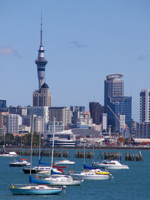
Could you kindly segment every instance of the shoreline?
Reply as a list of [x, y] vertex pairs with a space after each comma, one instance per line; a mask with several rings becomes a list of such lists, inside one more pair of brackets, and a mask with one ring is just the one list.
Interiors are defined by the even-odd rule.
[[[150, 150], [150, 147], [136, 147], [138, 146], [134, 147], [107, 147], [109, 146], [105, 147], [104, 146], [102, 147], [94, 147], [94, 150]], [[55, 147], [55, 149], [65, 149], [69, 150], [70, 148], [70, 150], [75, 149], [84, 150], [84, 148], [84, 147]], [[26, 147], [14, 147], [16, 146], [12, 147], [7, 147], [7, 146], [4, 148], [11, 150], [15, 150], [15, 149], [19, 150], [26, 149], [30, 149], [30, 146]], [[86, 149], [90, 150], [93, 150], [93, 147], [86, 147], [85, 149], [88, 150]], [[53, 149], [51, 147], [47, 147], [45, 148], [46, 150]], [[3, 147], [0, 147], [0, 151], [4, 150], [3, 149]], [[34, 150], [39, 148], [37, 147], [33, 147]], [[41, 147], [40, 150], [43, 150], [43, 147]]]

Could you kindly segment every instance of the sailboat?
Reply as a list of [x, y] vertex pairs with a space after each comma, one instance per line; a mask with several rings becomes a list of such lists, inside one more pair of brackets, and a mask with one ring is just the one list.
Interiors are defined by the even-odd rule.
[[19, 159], [15, 159], [14, 162], [9, 163], [9, 166], [12, 167], [19, 167], [30, 166], [30, 162], [27, 161], [27, 158], [23, 158], [25, 159], [21, 158]]
[[[42, 160], [43, 155], [47, 144], [48, 140], [46, 140], [41, 156], [40, 155], [40, 138], [39, 141], [39, 159], [38, 166], [32, 167], [31, 168], [31, 174], [44, 173], [51, 173], [52, 168], [55, 172], [62, 174], [60, 173], [63, 173], [63, 171], [59, 171], [61, 170], [56, 168], [57, 167], [49, 166], [52, 164], [48, 163], [43, 163]], [[30, 169], [29, 167], [25, 167], [22, 169], [25, 174], [30, 174]]]
[[[73, 178], [69, 175], [59, 174], [52, 169], [51, 172], [51, 174], [46, 176], [46, 177], [41, 176], [41, 174], [35, 177], [30, 177], [30, 180], [28, 180], [32, 183], [43, 184], [49, 185], [66, 186], [71, 186], [80, 185], [83, 180], [73, 180]], [[53, 167], [53, 159], [54, 145], [54, 141], [55, 125], [55, 117], [54, 119], [54, 130], [53, 135], [52, 152], [51, 163], [51, 167]]]
[[111, 176], [110, 172], [106, 171], [102, 171], [99, 169], [92, 167], [86, 166], [85, 163], [85, 136], [84, 139], [84, 166], [83, 164], [84, 168], [83, 171], [82, 171], [79, 173], [73, 173], [73, 171], [70, 172], [70, 174], [73, 178], [77, 179], [78, 177], [78, 179], [91, 180], [108, 180], [112, 177]]
[[[57, 194], [61, 192], [62, 191], [62, 187], [51, 187], [43, 184], [39, 185], [34, 185], [28, 184], [30, 185], [11, 185], [10, 187], [10, 191], [11, 191], [13, 195], [44, 195]], [[31, 163], [30, 168], [30, 175], [29, 179], [31, 177], [31, 173], [32, 157], [32, 149], [33, 133], [33, 119], [32, 122], [32, 127], [31, 144], [31, 148], [30, 163]]]
[[18, 157], [18, 154], [17, 153], [13, 151], [11, 152], [7, 152], [5, 149], [5, 133], [4, 135], [4, 142], [3, 149], [4, 153], [0, 154], [0, 157]]

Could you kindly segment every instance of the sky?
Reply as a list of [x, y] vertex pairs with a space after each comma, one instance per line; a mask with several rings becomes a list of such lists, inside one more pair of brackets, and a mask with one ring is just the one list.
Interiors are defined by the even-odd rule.
[[41, 12], [43, 20], [43, 44], [45, 51], [45, 57], [48, 61], [45, 74], [45, 81], [48, 85], [52, 96], [52, 106], [65, 106], [70, 107], [70, 105], [83, 106], [89, 111], [89, 103], [94, 101], [104, 105], [104, 80], [106, 75], [118, 73], [123, 74], [124, 88], [124, 96], [132, 96], [132, 116], [133, 120], [139, 121], [140, 105], [140, 90], [150, 88], [150, 0], [51, 0], [28, 0], [24, 1], [16, 0], [0, 0], [0, 98], [7, 100], [7, 106], [11, 105], [15, 106], [19, 105], [23, 106], [32, 105], [32, 92], [38, 88], [37, 68], [35, 62], [37, 58], [40, 44], [40, 34]]

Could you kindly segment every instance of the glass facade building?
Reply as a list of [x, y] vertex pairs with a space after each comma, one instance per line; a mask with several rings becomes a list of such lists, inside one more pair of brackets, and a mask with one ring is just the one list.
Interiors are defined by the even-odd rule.
[[[114, 112], [117, 116], [121, 115], [125, 115], [125, 124], [128, 125], [128, 126], [131, 131], [132, 123], [132, 97], [129, 97], [126, 96], [122, 97], [113, 97], [110, 99], [109, 106], [112, 110], [112, 112], [110, 109], [109, 113], [108, 124], [112, 125], [114, 130], [117, 131], [119, 131], [115, 129], [116, 125], [116, 118], [114, 114]], [[110, 122], [109, 120], [110, 118]]]
[[147, 90], [141, 90], [140, 95], [140, 123], [145, 122], [150, 122], [150, 89], [145, 89]]
[[112, 131], [118, 131], [117, 128], [116, 123], [118, 123], [116, 120], [120, 121], [117, 118], [117, 116], [121, 115], [125, 115], [125, 124], [128, 125], [128, 126], [131, 131], [132, 123], [132, 97], [124, 96], [124, 81], [123, 81], [120, 79], [124, 76], [121, 74], [112, 74], [105, 77], [104, 86], [104, 100], [105, 112], [107, 113], [108, 125], [111, 125]]

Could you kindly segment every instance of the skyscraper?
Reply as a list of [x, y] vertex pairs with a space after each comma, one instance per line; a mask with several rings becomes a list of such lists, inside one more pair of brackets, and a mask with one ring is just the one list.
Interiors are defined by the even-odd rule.
[[150, 122], [150, 89], [145, 89], [147, 90], [141, 90], [140, 95], [140, 123], [145, 122]]
[[102, 113], [104, 113], [104, 107], [100, 104], [97, 102], [90, 102], [89, 104], [89, 108], [91, 116], [92, 120], [93, 118], [93, 123], [96, 123], [94, 124], [99, 125], [101, 123], [102, 119]]
[[39, 90], [35, 90], [33, 94], [33, 106], [46, 106], [51, 107], [51, 102], [52, 96], [49, 92], [49, 88], [47, 84], [45, 83], [44, 83]]
[[104, 90], [104, 100], [105, 112], [107, 113], [108, 125], [111, 125], [113, 131], [118, 131], [116, 125], [119, 123], [115, 120], [118, 120], [116, 116], [125, 115], [125, 123], [128, 124], [128, 125], [131, 131], [132, 121], [132, 97], [124, 96], [124, 82], [121, 80], [120, 79], [124, 76], [121, 74], [112, 74], [105, 77]]
[[106, 110], [107, 110], [107, 106], [109, 102], [109, 99], [112, 97], [120, 97], [124, 96], [124, 82], [121, 80], [119, 79], [123, 77], [123, 75], [121, 74], [112, 74], [110, 75], [109, 75], [105, 77], [104, 86], [104, 105]]
[[47, 63], [47, 61], [44, 56], [44, 51], [45, 51], [43, 47], [42, 36], [43, 32], [42, 31], [42, 17], [41, 20], [41, 27], [40, 42], [40, 46], [38, 51], [39, 53], [38, 52], [38, 57], [35, 61], [35, 62], [37, 66], [37, 70], [39, 85], [39, 90], [41, 87], [44, 83], [45, 71], [45, 67]]

